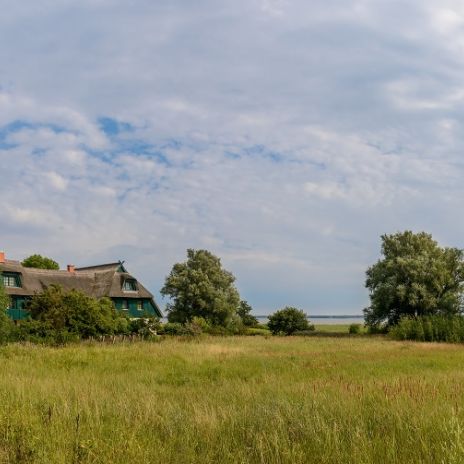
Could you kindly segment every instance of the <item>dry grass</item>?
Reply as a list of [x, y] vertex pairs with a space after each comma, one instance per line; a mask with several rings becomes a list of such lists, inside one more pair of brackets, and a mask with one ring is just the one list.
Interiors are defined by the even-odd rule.
[[420, 344], [387, 341], [381, 338], [346, 338], [216, 337], [190, 341], [171, 339], [162, 342], [112, 346], [73, 346], [61, 348], [13, 345], [0, 349], [0, 462], [67, 463], [309, 463], [419, 463], [464, 463], [464, 445], [462, 441], [464, 380], [464, 348], [458, 345]]

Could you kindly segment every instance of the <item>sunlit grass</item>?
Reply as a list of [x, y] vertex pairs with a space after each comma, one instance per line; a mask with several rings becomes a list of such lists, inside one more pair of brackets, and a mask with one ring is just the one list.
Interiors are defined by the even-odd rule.
[[[348, 333], [351, 324], [315, 324], [315, 329], [317, 332], [332, 333]], [[366, 333], [367, 331], [361, 322], [360, 324], [359, 322], [360, 329], [360, 333]]]
[[0, 349], [0, 462], [67, 463], [77, 462], [100, 463], [309, 463], [441, 463], [464, 463], [464, 445], [462, 441], [464, 380], [464, 348], [459, 345], [423, 344], [390, 341], [382, 338], [257, 337], [213, 337], [193, 340], [167, 339], [160, 343], [136, 343], [131, 345], [48, 347], [12, 345]]

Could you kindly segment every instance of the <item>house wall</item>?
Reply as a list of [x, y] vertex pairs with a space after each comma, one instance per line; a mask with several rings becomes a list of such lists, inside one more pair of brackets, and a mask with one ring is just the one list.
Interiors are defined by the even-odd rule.
[[27, 297], [19, 296], [11, 296], [11, 307], [7, 309], [7, 313], [9, 317], [10, 317], [14, 320], [20, 320], [28, 318], [28, 312], [24, 308], [27, 301]]
[[[149, 299], [143, 299], [143, 310], [137, 310], [137, 302], [141, 299], [127, 299], [129, 308], [128, 310], [123, 310], [123, 298], [113, 298], [116, 309], [127, 314], [130, 317], [137, 318], [148, 314], [151, 316], [158, 316], [158, 312]], [[12, 305], [7, 311], [8, 316], [15, 320], [23, 320], [27, 318], [29, 314], [24, 308], [27, 301], [27, 297], [17, 296], [11, 296]]]
[[[135, 318], [140, 317], [145, 314], [149, 314], [151, 316], [159, 316], [158, 312], [157, 310], [149, 299], [138, 299], [134, 298], [130, 299], [118, 298], [112, 298], [115, 305], [116, 309], [125, 312], [129, 317], [133, 317]], [[141, 310], [137, 309], [137, 302], [142, 301], [143, 305], [143, 309]], [[128, 309], [123, 309], [124, 303], [124, 299], [128, 304]]]

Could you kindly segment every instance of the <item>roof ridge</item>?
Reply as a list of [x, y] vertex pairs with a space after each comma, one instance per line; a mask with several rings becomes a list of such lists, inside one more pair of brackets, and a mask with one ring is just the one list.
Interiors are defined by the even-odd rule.
[[76, 267], [75, 270], [77, 271], [91, 269], [99, 268], [104, 267], [114, 266], [118, 266], [122, 263], [120, 262], [111, 262], [113, 263], [109, 263], [96, 265], [81, 267]]

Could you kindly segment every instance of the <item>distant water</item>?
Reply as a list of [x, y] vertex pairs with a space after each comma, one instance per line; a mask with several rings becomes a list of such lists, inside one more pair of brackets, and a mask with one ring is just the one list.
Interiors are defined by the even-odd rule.
[[[363, 316], [359, 315], [317, 315], [313, 316], [309, 315], [309, 319], [312, 324], [319, 325], [324, 324], [328, 325], [329, 324], [333, 325], [340, 324], [349, 324], [356, 323], [363, 324], [364, 320]], [[260, 315], [256, 318], [262, 323], [266, 323], [269, 317], [265, 315]]]
[[[363, 324], [364, 320], [363, 316], [357, 315], [320, 315], [314, 316], [308, 316], [311, 323], [316, 325], [327, 324], [349, 324], [356, 323]], [[258, 315], [254, 317], [256, 317], [260, 323], [267, 323], [268, 319], [268, 315]], [[163, 317], [161, 322], [167, 322], [167, 318]]]

